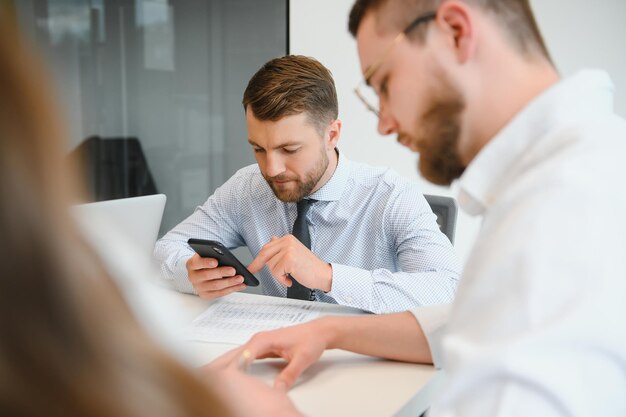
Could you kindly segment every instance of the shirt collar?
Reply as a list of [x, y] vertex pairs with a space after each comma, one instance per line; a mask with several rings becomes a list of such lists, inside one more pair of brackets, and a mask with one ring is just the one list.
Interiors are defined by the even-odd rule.
[[559, 124], [613, 111], [613, 85], [607, 73], [599, 70], [584, 70], [571, 77], [560, 81], [535, 98], [504, 127], [478, 154], [468, 166], [459, 181], [459, 204], [469, 215], [481, 215], [494, 203], [501, 185], [505, 183], [509, 174], [514, 171], [516, 164], [520, 163], [523, 155], [545, 136], [552, 128]]
[[349, 179], [351, 170], [351, 161], [347, 159], [342, 152], [337, 149], [338, 157], [338, 162], [334, 172], [330, 179], [317, 191], [307, 197], [319, 201], [336, 201], [340, 199], [343, 193]]

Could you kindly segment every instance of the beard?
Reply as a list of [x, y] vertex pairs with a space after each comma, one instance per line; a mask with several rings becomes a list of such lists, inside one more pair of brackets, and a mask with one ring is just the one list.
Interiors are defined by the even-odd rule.
[[426, 180], [438, 185], [450, 185], [453, 181], [461, 176], [466, 167], [459, 156], [459, 144], [461, 117], [462, 113], [465, 108], [465, 102], [461, 93], [453, 86], [444, 73], [440, 72], [437, 77], [441, 81], [432, 91], [426, 110], [418, 119], [413, 134], [399, 133], [398, 142], [410, 142], [410, 148], [416, 150], [419, 154], [418, 169]]
[[[298, 202], [311, 193], [322, 177], [327, 169], [329, 164], [329, 158], [322, 146], [320, 157], [314, 167], [309, 172], [305, 173], [302, 179], [296, 176], [289, 176], [285, 174], [281, 174], [274, 177], [269, 177], [263, 174], [265, 179], [277, 198], [284, 202]], [[282, 188], [274, 182], [278, 181], [289, 181], [295, 182], [295, 187], [290, 189]]]

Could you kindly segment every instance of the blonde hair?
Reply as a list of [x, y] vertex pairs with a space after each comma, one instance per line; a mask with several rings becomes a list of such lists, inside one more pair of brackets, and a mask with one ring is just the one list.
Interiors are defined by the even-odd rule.
[[[466, 3], [474, 5], [493, 15], [510, 39], [512, 44], [523, 54], [530, 56], [538, 54], [551, 62], [550, 56], [535, 19], [529, 0], [461, 0]], [[405, 29], [413, 19], [422, 14], [435, 11], [446, 0], [357, 0], [352, 7], [349, 17], [348, 29], [355, 38], [361, 22], [365, 15], [371, 11], [382, 12], [378, 22], [382, 28], [399, 32]], [[424, 40], [425, 26], [421, 26], [409, 36], [419, 42]]]
[[80, 194], [76, 172], [65, 157], [63, 143], [65, 133], [51, 96], [50, 87], [38, 61], [32, 56], [18, 32], [12, 11], [0, 5], [0, 263], [2, 270], [0, 283], [0, 415], [27, 416], [120, 416], [147, 417], [226, 416], [231, 414], [201, 379], [170, 357], [143, 332], [99, 259], [84, 241], [68, 213], [68, 204]]

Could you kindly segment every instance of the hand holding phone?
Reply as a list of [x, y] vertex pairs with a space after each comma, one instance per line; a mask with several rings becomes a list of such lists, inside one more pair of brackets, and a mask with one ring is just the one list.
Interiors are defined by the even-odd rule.
[[[192, 257], [188, 259], [185, 265], [188, 273], [188, 278], [191, 284], [201, 298], [209, 300], [224, 296], [234, 292], [243, 290], [247, 287], [245, 283], [246, 278], [239, 272], [247, 270], [240, 262], [231, 262], [235, 257], [224, 247], [219, 242], [196, 239], [189, 239], [188, 244], [197, 252]], [[253, 286], [259, 284], [254, 276], [248, 272], [248, 280]], [[226, 253], [230, 255], [225, 258]]]

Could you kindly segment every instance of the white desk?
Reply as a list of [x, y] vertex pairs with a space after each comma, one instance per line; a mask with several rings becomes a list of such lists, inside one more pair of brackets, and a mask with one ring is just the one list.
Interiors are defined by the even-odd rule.
[[[325, 352], [320, 361], [304, 373], [289, 394], [298, 409], [308, 416], [330, 417], [334, 416], [385, 417], [418, 417], [429, 405], [433, 395], [441, 383], [442, 375], [431, 366], [402, 363], [372, 358], [344, 351], [335, 350]], [[186, 342], [193, 364], [200, 365], [209, 362], [235, 345], [197, 342]], [[190, 321], [206, 309], [210, 302], [202, 300], [196, 296], [182, 294], [171, 291], [168, 297], [172, 297], [172, 302], [183, 314]], [[264, 360], [253, 363], [249, 372], [271, 383], [285, 362], [277, 360]], [[323, 304], [324, 314], [355, 314], [358, 310], [335, 305]], [[265, 297], [259, 295], [238, 293], [230, 296], [243, 297]]]

